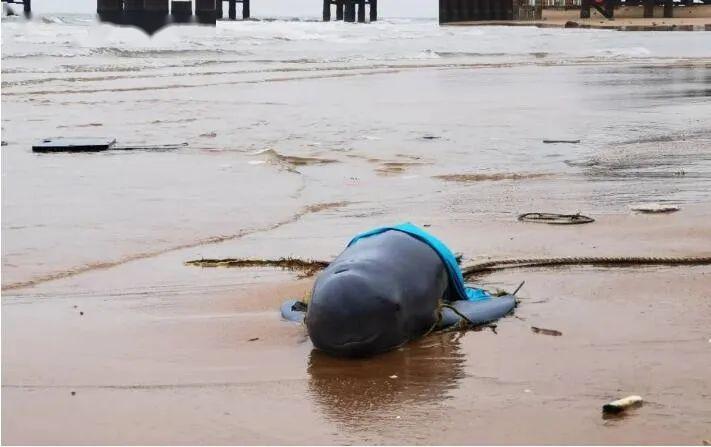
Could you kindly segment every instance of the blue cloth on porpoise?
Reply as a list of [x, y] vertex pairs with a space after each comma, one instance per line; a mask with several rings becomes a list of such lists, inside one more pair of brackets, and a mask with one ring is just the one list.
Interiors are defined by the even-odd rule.
[[437, 253], [444, 263], [448, 273], [451, 288], [456, 291], [457, 299], [472, 301], [481, 301], [491, 299], [491, 295], [482, 289], [476, 288], [466, 287], [464, 281], [463, 275], [454, 255], [445, 244], [429, 233], [411, 223], [407, 222], [398, 225], [382, 227], [358, 234], [349, 242], [348, 246], [355, 244], [358, 240], [382, 233], [388, 231], [398, 231], [403, 232], [427, 244]]

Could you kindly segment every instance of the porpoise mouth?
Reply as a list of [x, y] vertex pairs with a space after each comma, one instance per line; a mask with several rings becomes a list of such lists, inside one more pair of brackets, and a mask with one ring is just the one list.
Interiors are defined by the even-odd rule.
[[354, 339], [350, 339], [346, 342], [340, 343], [334, 345], [335, 347], [344, 348], [348, 348], [357, 346], [362, 345], [366, 345], [371, 343], [375, 341], [381, 334], [375, 334], [375, 335], [365, 338]]
[[404, 340], [398, 345], [392, 345], [388, 343], [383, 343], [381, 334], [377, 334], [366, 338], [356, 340], [354, 339], [343, 343], [331, 344], [327, 346], [319, 345], [318, 349], [335, 356], [354, 357], [352, 358], [367, 357], [391, 350], [403, 345], [408, 340]]

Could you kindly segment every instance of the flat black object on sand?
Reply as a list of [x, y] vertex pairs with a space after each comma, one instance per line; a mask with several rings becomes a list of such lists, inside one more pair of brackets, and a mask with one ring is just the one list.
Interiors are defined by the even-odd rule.
[[33, 152], [40, 152], [44, 153], [53, 152], [96, 152], [110, 150], [117, 141], [111, 138], [97, 138], [83, 137], [69, 138], [59, 137], [57, 138], [47, 138], [36, 144], [32, 148]]

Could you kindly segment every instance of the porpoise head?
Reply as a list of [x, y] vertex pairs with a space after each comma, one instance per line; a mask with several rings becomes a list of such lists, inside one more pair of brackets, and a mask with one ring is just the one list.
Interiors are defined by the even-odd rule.
[[315, 347], [333, 355], [355, 357], [371, 355], [392, 349], [406, 342], [407, 338], [404, 328], [403, 313], [397, 291], [386, 283], [367, 278], [356, 270], [349, 269], [338, 273], [327, 272], [316, 282], [305, 319], [305, 323], [310, 337]]

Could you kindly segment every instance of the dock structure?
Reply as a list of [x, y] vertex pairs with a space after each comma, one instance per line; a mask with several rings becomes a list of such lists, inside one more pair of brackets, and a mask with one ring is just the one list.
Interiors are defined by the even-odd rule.
[[[591, 19], [591, 12], [608, 19], [619, 18], [679, 18], [682, 10], [685, 17], [698, 13], [709, 18], [709, 11], [702, 11], [711, 0], [700, 0], [706, 5], [700, 5], [694, 0], [682, 0], [676, 3], [672, 0], [439, 0], [439, 20], [440, 24], [462, 22], [514, 22], [522, 24], [545, 20], [543, 11], [554, 12], [562, 9], [574, 15], [569, 19], [574, 20], [577, 15], [582, 19]], [[102, 21], [138, 26], [151, 34], [169, 23], [197, 22], [215, 25], [216, 21], [224, 18], [224, 3], [227, 2], [227, 18], [236, 21], [238, 14], [237, 4], [241, 5], [242, 20], [250, 18], [250, 0], [97, 0], [97, 12]], [[377, 21], [377, 0], [322, 0], [322, 21], [332, 21], [333, 6], [335, 8], [335, 20], [364, 23]], [[7, 3], [21, 3], [29, 13], [31, 0], [1, 0]]]
[[199, 23], [205, 23], [214, 24], [217, 19], [217, 5], [216, 0], [195, 0], [195, 15]]
[[224, 18], [224, 3], [227, 2], [228, 4], [228, 18], [231, 20], [237, 20], [237, 4], [240, 3], [241, 5], [242, 19], [245, 20], [250, 18], [250, 0], [217, 0], [217, 15], [218, 19]]
[[[674, 18], [674, 0], [625, 0], [624, 3], [620, 0], [581, 0], [580, 18], [590, 18], [591, 7], [595, 9], [602, 15], [608, 19], [613, 19], [615, 9], [623, 6], [643, 6], [642, 18], [654, 18], [654, 14], [655, 6], [662, 6], [662, 18]], [[690, 6], [692, 3], [688, 1], [681, 3], [685, 6]]]
[[192, 2], [189, 0], [172, 0], [170, 8], [171, 8], [171, 12], [172, 20], [177, 23], [186, 23], [191, 21], [193, 15]]
[[[245, 20], [250, 18], [251, 13], [250, 6], [251, 0], [97, 0], [97, 12], [101, 20], [119, 24], [133, 24], [143, 28], [142, 22], [150, 22], [149, 29], [162, 20], [166, 22], [184, 23], [195, 21], [202, 23], [214, 23], [218, 20], [225, 18], [225, 3], [227, 3], [227, 17], [231, 20], [238, 20], [238, 4], [241, 5], [241, 18]], [[372, 22], [377, 20], [377, 0], [323, 0], [323, 21], [330, 21], [332, 17], [331, 12], [332, 6], [335, 6], [335, 19], [349, 22]], [[10, 3], [21, 3], [23, 0], [1, 0]], [[29, 5], [30, 0], [24, 0], [26, 6]]]
[[323, 21], [331, 21], [331, 7], [335, 5], [336, 19], [338, 21], [342, 20], [346, 22], [357, 22], [362, 23], [366, 22], [366, 6], [368, 9], [368, 17], [370, 22], [377, 21], [377, 0], [323, 0]]
[[25, 15], [28, 16], [31, 14], [31, 0], [2, 0], [2, 3], [13, 4], [22, 4], [23, 6], [23, 10]]
[[[215, 24], [216, 20], [224, 18], [224, 3], [227, 2], [228, 16], [230, 20], [237, 20], [237, 3], [241, 4], [241, 11], [242, 19], [250, 19], [250, 0], [97, 0], [97, 12], [101, 20], [118, 24], [136, 25], [149, 31], [159, 25], [163, 26], [169, 23], [182, 23], [195, 22], [209, 24]], [[11, 2], [14, 0], [2, 0]], [[27, 3], [31, 0], [23, 0]]]
[[149, 34], [153, 34], [166, 25], [171, 21], [170, 14], [170, 0], [97, 0], [97, 13], [100, 20], [111, 23], [125, 25], [131, 25], [139, 27]]
[[[682, 0], [678, 2], [671, 0], [439, 0], [439, 23], [474, 22], [481, 21], [490, 22], [513, 21], [517, 22], [536, 21], [542, 21], [543, 10], [578, 10], [580, 19], [590, 19], [592, 10], [596, 11], [601, 16], [611, 20], [616, 17], [623, 18], [672, 18], [693, 15], [692, 9], [698, 9], [700, 14], [707, 14], [701, 10], [706, 6], [692, 0]], [[704, 4], [710, 4], [711, 0], [700, 0]]]
[[[113, 17], [119, 15], [135, 19], [139, 15], [147, 13], [168, 15], [169, 11], [175, 22], [188, 22], [193, 13], [193, 0], [97, 0], [97, 12], [103, 17]], [[194, 13], [199, 23], [211, 23], [225, 17], [225, 3], [227, 3], [227, 17], [231, 20], [237, 20], [238, 12], [237, 4], [241, 4], [241, 15], [243, 20], [249, 19], [251, 14], [250, 0], [194, 0]], [[350, 22], [366, 22], [366, 10], [367, 8], [369, 21], [377, 21], [377, 0], [323, 0], [323, 21], [331, 21], [331, 6], [336, 5], [336, 20], [342, 20]], [[170, 8], [167, 6], [170, 1]]]
[[518, 4], [518, 0], [439, 0], [439, 19], [440, 23], [471, 21], [515, 20], [514, 9], [514, 1]]

